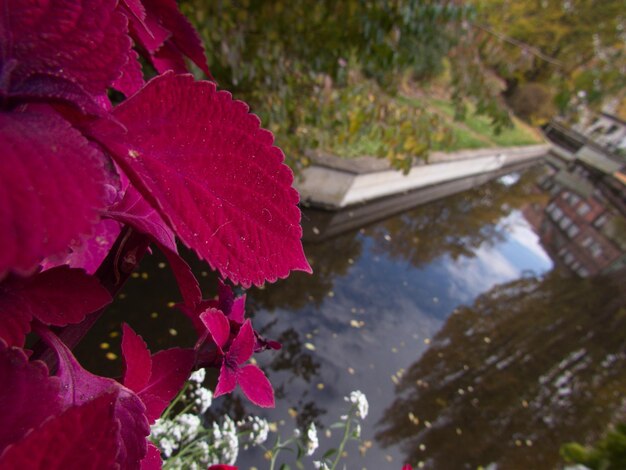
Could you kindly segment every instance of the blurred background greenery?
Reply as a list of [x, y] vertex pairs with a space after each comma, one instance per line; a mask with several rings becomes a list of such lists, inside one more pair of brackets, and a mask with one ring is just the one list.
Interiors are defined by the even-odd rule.
[[317, 149], [343, 156], [370, 155], [388, 158], [395, 167], [407, 170], [415, 158], [426, 158], [429, 151], [538, 143], [541, 137], [531, 128], [546, 122], [557, 112], [574, 120], [581, 108], [599, 109], [611, 100], [624, 116], [624, 91], [626, 64], [624, 56], [625, 20], [623, 0], [344, 0], [340, 1], [320, 0], [181, 0], [182, 9], [199, 30], [207, 50], [210, 70], [220, 87], [232, 91], [236, 98], [245, 100], [275, 134], [293, 168], [308, 164], [311, 150]]

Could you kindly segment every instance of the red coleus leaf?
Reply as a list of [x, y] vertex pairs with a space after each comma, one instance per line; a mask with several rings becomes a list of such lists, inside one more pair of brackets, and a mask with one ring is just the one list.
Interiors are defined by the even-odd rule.
[[130, 225], [138, 231], [148, 235], [155, 241], [167, 248], [175, 252], [176, 248], [175, 235], [159, 214], [142, 196], [134, 187], [128, 186], [122, 199], [104, 212], [103, 215], [109, 217], [122, 223]]
[[233, 392], [237, 384], [237, 366], [233, 367], [229, 367], [224, 360], [221, 366], [217, 385], [214, 393], [214, 397], [218, 397]]
[[152, 396], [157, 397], [164, 402], [166, 406], [162, 406], [158, 408], [154, 405], [147, 410], [147, 414], [148, 418], [151, 423], [160, 417], [165, 408], [181, 389], [188, 378], [194, 365], [195, 355], [193, 350], [176, 348], [160, 351], [152, 356], [153, 365], [151, 377], [147, 386], [139, 392], [139, 397], [148, 396]]
[[223, 312], [229, 319], [241, 325], [244, 321], [246, 294], [236, 298], [234, 296], [233, 290], [220, 279], [218, 279], [218, 295], [217, 308]]
[[164, 45], [151, 56], [151, 61], [156, 70], [160, 73], [164, 73], [169, 71], [180, 74], [188, 73], [187, 63], [185, 62], [183, 54], [168, 40]]
[[254, 350], [255, 340], [253, 329], [250, 320], [247, 320], [243, 325], [235, 338], [232, 342], [227, 354], [227, 360], [231, 361], [235, 364], [239, 365], [245, 363], [252, 355]]
[[162, 461], [160, 452], [158, 448], [150, 442], [148, 444], [148, 451], [146, 457], [142, 460], [141, 465], [141, 470], [161, 470], [162, 466]]
[[127, 61], [132, 42], [127, 34], [127, 20], [116, 8], [117, 0], [52, 0], [44, 2], [33, 0], [0, 0], [3, 26], [0, 30], [0, 48], [3, 52], [0, 68], [0, 95], [9, 100], [42, 99], [67, 100], [85, 109], [92, 98], [105, 92], [107, 87], [120, 76], [120, 72]]
[[201, 320], [201, 315], [209, 309], [216, 309], [220, 311], [225, 315], [227, 319], [241, 325], [244, 320], [246, 295], [235, 298], [232, 289], [218, 278], [218, 298], [205, 300], [198, 299], [195, 303], [185, 302], [185, 305], [177, 305], [192, 322], [200, 338], [201, 338], [207, 333], [207, 325]]
[[[166, 42], [165, 46], [171, 50], [175, 50], [180, 51], [180, 56], [184, 55], [193, 61], [208, 76], [210, 76], [201, 39], [195, 29], [183, 14], [179, 10], [176, 0], [143, 0], [146, 12], [148, 18], [153, 18], [165, 29], [171, 33], [171, 37]], [[162, 73], [170, 69], [169, 68], [161, 69], [157, 68]]]
[[227, 318], [219, 309], [209, 308], [199, 316], [202, 322], [211, 336], [221, 353], [223, 348], [226, 344], [230, 336], [230, 324]]
[[131, 35], [137, 44], [150, 55], [157, 51], [172, 34], [159, 24], [159, 19], [152, 15], [147, 16], [145, 8], [140, 0], [122, 0], [119, 5], [120, 10], [128, 17]]
[[124, 368], [122, 376], [122, 383], [127, 387], [134, 391], [139, 391], [145, 387], [150, 379], [152, 368], [152, 361], [151, 356], [146, 344], [141, 337], [134, 332], [125, 322], [122, 326], [122, 341], [121, 346]]
[[71, 269], [67, 266], [61, 266], [37, 274], [26, 279], [11, 278], [0, 285], [0, 335], [9, 345], [22, 346], [26, 333], [30, 332], [30, 322], [34, 317], [46, 325], [63, 326], [80, 322], [89, 314], [107, 305], [112, 299], [108, 291], [93, 277], [78, 269]]
[[262, 407], [275, 407], [274, 393], [270, 382], [261, 369], [251, 363], [239, 369], [237, 376], [237, 380], [242, 390], [248, 399], [255, 404]]
[[23, 112], [0, 113], [0, 144], [2, 151], [0, 162], [0, 239], [0, 280], [11, 270], [19, 274], [30, 274], [44, 257], [64, 253], [69, 243], [81, 234], [90, 232], [92, 225], [98, 222], [98, 212], [105, 204], [105, 185], [109, 177], [104, 168], [106, 158], [63, 119], [54, 113], [41, 111], [37, 113]]
[[94, 375], [83, 369], [66, 345], [53, 334], [46, 329], [38, 326], [36, 331], [55, 351], [59, 359], [59, 364], [57, 375], [61, 382], [61, 392], [60, 397], [64, 405], [69, 408], [83, 405], [95, 398], [105, 394], [114, 393], [116, 397], [114, 401], [114, 416], [121, 424], [118, 439], [118, 451], [116, 461], [122, 468], [137, 468], [147, 452], [146, 438], [149, 434], [150, 428], [145, 414], [146, 408], [138, 396], [130, 390], [111, 379]]
[[201, 300], [201, 291], [198, 283], [187, 263], [178, 255], [174, 233], [164, 221], [159, 214], [142, 196], [136, 189], [129, 185], [126, 190], [122, 199], [104, 212], [103, 216], [108, 217], [129, 225], [138, 231], [147, 235], [156, 243], [165, 255], [176, 278], [179, 289], [186, 305], [193, 310]]
[[150, 81], [141, 91], [115, 108], [112, 115], [128, 129], [127, 135], [120, 135], [120, 128], [102, 119], [92, 129], [93, 136], [109, 149], [133, 183], [168, 222], [180, 239], [226, 278], [245, 286], [256, 285], [286, 277], [292, 269], [310, 272], [301, 244], [300, 212], [297, 206], [298, 194], [291, 186], [293, 178], [291, 171], [283, 162], [283, 153], [273, 145], [273, 134], [260, 128], [258, 118], [248, 113], [248, 108], [243, 102], [233, 101], [229, 92], [216, 92], [215, 85], [209, 82], [195, 82], [190, 75], [179, 76], [167, 73]]
[[2, 416], [2, 426], [0, 426], [0, 456], [7, 446], [20, 440], [30, 429], [38, 427], [44, 420], [61, 412], [62, 408], [58, 395], [60, 387], [59, 379], [48, 376], [48, 370], [44, 363], [39, 361], [29, 362], [23, 350], [18, 348], [8, 348], [4, 342], [0, 340], [0, 404], [0, 416]]
[[116, 221], [108, 219], [101, 219], [93, 228], [92, 233], [88, 236], [82, 236], [77, 240], [73, 240], [70, 244], [71, 253], [67, 257], [65, 261], [70, 267], [83, 269], [89, 274], [94, 274], [105, 259], [121, 231], [121, 224]]
[[208, 470], [238, 470], [238, 467], [230, 465], [222, 464], [215, 464], [217, 465], [212, 465], [208, 467]]
[[123, 384], [135, 392], [142, 400], [146, 407], [146, 415], [150, 424], [157, 420], [167, 406], [180, 390], [191, 373], [195, 358], [194, 350], [176, 348], [160, 351], [151, 357], [145, 342], [125, 323], [123, 327], [122, 350], [124, 365]]
[[184, 259], [175, 251], [170, 250], [164, 247], [160, 246], [168, 261], [170, 267], [176, 279], [177, 285], [180, 291], [186, 306], [193, 312], [201, 302], [202, 296], [199, 284], [191, 269]]
[[58, 416], [49, 419], [22, 439], [6, 449], [0, 456], [0, 467], [7, 469], [37, 469], [56, 470], [96, 468], [101, 469], [115, 468], [116, 457], [118, 450], [118, 437], [120, 422], [115, 418], [114, 407], [116, 396], [113, 391], [101, 395], [79, 406], [71, 407]]
[[273, 407], [275, 403], [273, 389], [265, 374], [255, 365], [249, 364], [241, 367], [251, 356], [254, 350], [255, 342], [255, 337], [250, 320], [246, 320], [224, 355], [217, 386], [215, 392], [215, 397], [232, 392], [238, 383], [245, 395], [255, 404], [262, 407]]
[[128, 60], [122, 69], [121, 76], [112, 83], [112, 87], [124, 94], [127, 98], [139, 90], [145, 83], [141, 66], [139, 61], [137, 52], [131, 49], [128, 55]]

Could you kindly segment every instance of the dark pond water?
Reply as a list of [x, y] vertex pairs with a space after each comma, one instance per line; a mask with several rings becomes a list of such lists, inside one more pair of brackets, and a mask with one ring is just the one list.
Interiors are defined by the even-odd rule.
[[[339, 437], [326, 427], [346, 411], [343, 397], [353, 390], [362, 390], [369, 399], [370, 413], [363, 427], [364, 447], [352, 442], [347, 449], [347, 469], [400, 469], [403, 462], [434, 469], [471, 469], [497, 462], [499, 469], [550, 469], [560, 467], [559, 445], [570, 440], [587, 441], [597, 438], [609, 423], [626, 419], [626, 294], [624, 269], [624, 220], [616, 209], [606, 205], [606, 198], [578, 176], [542, 166], [500, 177], [481, 186], [414, 208], [358, 229], [345, 222], [359, 214], [335, 215], [304, 211], [307, 239], [305, 250], [316, 273], [312, 277], [297, 273], [285, 281], [249, 292], [248, 310], [264, 335], [282, 342], [283, 350], [256, 356], [277, 390], [277, 408], [269, 412], [254, 407], [239, 395], [215, 400], [212, 410], [238, 417], [250, 412], [269, 418], [285, 436], [314, 420], [318, 426], [322, 451], [336, 444]], [[141, 271], [127, 284], [119, 299], [77, 351], [86, 368], [119, 375], [119, 323], [123, 318], [141, 333], [153, 350], [195, 340], [187, 320], [171, 307], [179, 295], [163, 259], [156, 254], [144, 260]], [[214, 292], [214, 278], [200, 263], [189, 258], [207, 296]], [[262, 452], [240, 453], [239, 468], [267, 468]]]

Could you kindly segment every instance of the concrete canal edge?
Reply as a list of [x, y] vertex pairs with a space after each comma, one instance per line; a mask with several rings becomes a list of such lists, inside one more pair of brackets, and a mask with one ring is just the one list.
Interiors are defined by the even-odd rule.
[[388, 161], [372, 157], [344, 158], [318, 153], [311, 155], [312, 165], [303, 170], [301, 177], [294, 183], [300, 194], [302, 202], [306, 205], [332, 210], [337, 210], [373, 200], [471, 176], [496, 172], [508, 167], [512, 168], [544, 156], [552, 149], [549, 144], [518, 147], [490, 148], [474, 150], [467, 150], [450, 153], [436, 152], [429, 155], [428, 162], [418, 161], [406, 175], [390, 167]]

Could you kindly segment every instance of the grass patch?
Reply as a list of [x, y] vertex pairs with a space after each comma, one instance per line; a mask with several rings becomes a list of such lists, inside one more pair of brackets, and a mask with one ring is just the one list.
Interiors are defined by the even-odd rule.
[[463, 149], [472, 149], [499, 146], [503, 147], [539, 144], [543, 140], [533, 128], [516, 118], [513, 118], [513, 127], [504, 129], [497, 135], [488, 117], [475, 114], [473, 106], [468, 105], [468, 115], [464, 121], [455, 121], [455, 109], [450, 101], [434, 98], [427, 98], [421, 99], [403, 96], [398, 98], [408, 104], [424, 107], [438, 113], [442, 117], [446, 118], [451, 129], [453, 137], [451, 144], [444, 148], [440, 148], [436, 150], [451, 151]]

